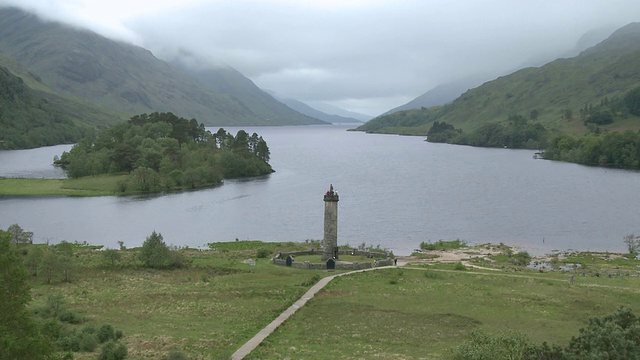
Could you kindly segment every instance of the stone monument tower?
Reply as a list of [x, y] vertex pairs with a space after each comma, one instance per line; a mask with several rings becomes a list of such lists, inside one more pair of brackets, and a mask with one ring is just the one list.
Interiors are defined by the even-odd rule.
[[330, 189], [325, 193], [324, 198], [325, 205], [324, 220], [323, 256], [321, 260], [325, 261], [331, 258], [338, 259], [337, 231], [338, 219], [338, 202], [339, 200], [338, 193], [333, 190], [333, 185], [330, 185]]

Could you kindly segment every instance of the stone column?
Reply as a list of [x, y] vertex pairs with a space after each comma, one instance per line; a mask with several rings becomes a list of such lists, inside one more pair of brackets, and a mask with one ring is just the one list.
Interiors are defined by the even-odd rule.
[[325, 261], [333, 257], [338, 258], [337, 232], [338, 220], [338, 204], [339, 198], [337, 192], [333, 191], [333, 187], [331, 184], [330, 190], [325, 193], [324, 198], [325, 205], [324, 220], [323, 256], [321, 260]]

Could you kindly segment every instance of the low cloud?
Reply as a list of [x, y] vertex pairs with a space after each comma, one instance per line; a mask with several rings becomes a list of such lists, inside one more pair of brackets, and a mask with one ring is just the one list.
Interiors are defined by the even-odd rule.
[[606, 27], [615, 28], [640, 19], [640, 2], [633, 0], [572, 0], [524, 2], [507, 0], [463, 1], [409, 1], [296, 1], [290, 0], [246, 1], [155, 1], [27, 0], [13, 1], [1, 0], [0, 4], [9, 4], [37, 11], [40, 15], [93, 29], [107, 36], [131, 42], [150, 49], [159, 57], [169, 59], [189, 55], [203, 64], [232, 66], [253, 80], [258, 86], [275, 91], [280, 96], [306, 101], [322, 101], [372, 115], [376, 115], [412, 99], [440, 84], [478, 74], [494, 77], [514, 70], [539, 58], [558, 56], [573, 48], [581, 36], [592, 29]]

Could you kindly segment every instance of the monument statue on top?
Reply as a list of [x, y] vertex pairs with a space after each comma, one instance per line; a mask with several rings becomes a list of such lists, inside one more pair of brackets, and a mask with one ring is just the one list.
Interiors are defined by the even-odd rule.
[[331, 258], [338, 259], [337, 231], [338, 213], [338, 205], [339, 198], [338, 193], [334, 191], [332, 183], [329, 190], [324, 195], [325, 208], [324, 217], [324, 227], [323, 250], [322, 260], [325, 261]]

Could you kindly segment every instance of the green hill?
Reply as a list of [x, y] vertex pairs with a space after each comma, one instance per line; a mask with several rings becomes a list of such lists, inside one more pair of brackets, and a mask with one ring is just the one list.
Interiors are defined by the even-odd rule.
[[96, 107], [60, 97], [47, 91], [46, 86], [35, 86], [40, 90], [35, 90], [29, 87], [27, 83], [38, 83], [37, 79], [26, 74], [25, 79], [15, 76], [7, 67], [1, 66], [8, 61], [0, 58], [0, 149], [10, 149], [29, 148], [74, 142], [97, 127], [105, 127], [119, 118], [113, 114], [108, 114]]
[[[450, 104], [440, 107], [425, 108], [398, 112], [377, 117], [357, 129], [361, 131], [426, 135], [434, 121], [445, 122], [467, 132], [472, 132], [489, 123], [506, 123], [516, 116], [534, 120], [552, 133], [582, 134], [589, 130], [580, 117], [581, 110], [609, 101], [622, 98], [629, 91], [640, 85], [640, 23], [632, 23], [616, 31], [606, 40], [572, 58], [558, 59], [538, 68], [526, 68], [506, 76], [487, 82], [476, 88], [467, 91]], [[640, 126], [638, 117], [626, 114], [616, 114], [615, 121], [607, 125], [600, 125], [600, 131], [637, 130]]]
[[[140, 113], [161, 112], [172, 112], [182, 117], [195, 118], [207, 125], [267, 125], [316, 124], [324, 122], [300, 114], [280, 103], [258, 88], [249, 80], [236, 71], [227, 69], [209, 70], [210, 75], [202, 82], [157, 58], [148, 50], [125, 43], [113, 41], [94, 33], [53, 22], [44, 22], [34, 15], [11, 8], [0, 8], [0, 53], [25, 69], [38, 81], [24, 81], [35, 89], [43, 85], [42, 91], [56, 93], [59, 99], [80, 99], [106, 109], [129, 116]], [[216, 82], [216, 89], [210, 85], [210, 81]], [[239, 88], [243, 91], [228, 91]]]

